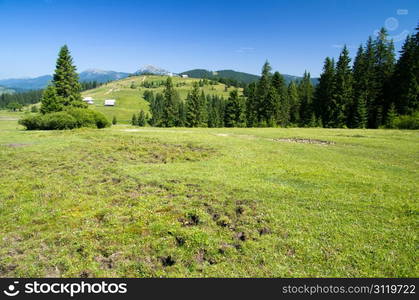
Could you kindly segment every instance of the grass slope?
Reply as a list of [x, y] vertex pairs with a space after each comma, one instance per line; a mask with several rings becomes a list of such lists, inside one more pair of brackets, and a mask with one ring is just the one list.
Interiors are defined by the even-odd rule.
[[[155, 92], [163, 92], [163, 87], [153, 88], [148, 88], [140, 87], [140, 83], [147, 82], [157, 81], [159, 82], [167, 80], [167, 76], [150, 76], [135, 76], [116, 81], [103, 85], [98, 88], [86, 91], [81, 94], [85, 97], [89, 96], [94, 98], [95, 104], [90, 107], [104, 113], [111, 121], [114, 115], [119, 122], [129, 123], [133, 114], [138, 114], [140, 110], [149, 111], [148, 102], [142, 97], [145, 90], [151, 90]], [[187, 94], [192, 88], [193, 82], [199, 81], [199, 79], [173, 77], [173, 82], [182, 100], [186, 98]], [[206, 94], [212, 94], [221, 95], [227, 98], [229, 93], [234, 88], [230, 87], [226, 93], [224, 84], [216, 84], [218, 85], [211, 86], [207, 85], [202, 88]], [[104, 107], [103, 104], [105, 99], [116, 99], [116, 107]], [[181, 83], [186, 85], [176, 87], [176, 85]], [[130, 88], [134, 82], [135, 88]]]
[[[0, 277], [41, 277], [45, 276], [86, 277], [214, 276], [219, 277], [276, 276], [354, 277], [382, 276], [387, 277], [418, 276], [418, 184], [417, 180], [419, 137], [418, 131], [320, 129], [175, 129], [141, 128], [122, 125], [103, 130], [86, 129], [72, 131], [24, 132], [17, 124], [15, 114], [0, 112], [0, 159], [2, 167], [0, 174]], [[308, 138], [336, 142], [329, 145], [294, 142], [289, 138]]]

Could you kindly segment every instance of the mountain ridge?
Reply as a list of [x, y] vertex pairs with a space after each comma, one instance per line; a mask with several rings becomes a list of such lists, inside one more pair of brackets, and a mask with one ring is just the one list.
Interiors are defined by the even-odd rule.
[[[181, 75], [187, 75], [192, 78], [201, 78], [214, 79], [219, 78], [228, 79], [232, 79], [248, 84], [257, 81], [260, 77], [259, 75], [227, 69], [228, 70], [224, 70], [212, 71], [204, 69], [192, 69], [178, 74]], [[288, 85], [291, 81], [297, 81], [303, 78], [302, 77], [293, 75], [285, 74], [281, 74], [284, 78]], [[318, 83], [318, 78], [311, 78], [312, 83], [315, 85]]]
[[[204, 69], [194, 69], [182, 72], [178, 74], [169, 71], [152, 65], [145, 65], [133, 73], [112, 71], [97, 69], [88, 69], [78, 74], [81, 82], [90, 81], [96, 81], [100, 83], [123, 79], [133, 75], [142, 75], [147, 74], [172, 76], [175, 75], [187, 75], [192, 78], [198, 78], [215, 79], [219, 78], [224, 79], [232, 79], [242, 83], [248, 84], [257, 81], [260, 77], [259, 75], [227, 69], [224, 70], [212, 71]], [[21, 91], [43, 89], [49, 84], [52, 79], [52, 75], [45, 75], [31, 78], [20, 78], [0, 79], [0, 86], [3, 87], [3, 92], [7, 89], [11, 92], [17, 92]], [[291, 82], [300, 80], [303, 77], [285, 74], [282, 74], [284, 77], [287, 84]], [[318, 78], [310, 78], [315, 86], [318, 82]]]
[[[20, 78], [0, 79], [0, 86], [11, 89], [22, 90], [32, 90], [43, 89], [49, 84], [53, 77], [52, 75], [43, 75], [38, 77], [28, 78]], [[110, 81], [122, 79], [127, 77], [131, 74], [126, 72], [109, 71], [97, 69], [89, 69], [79, 73], [79, 78], [81, 82], [90, 81], [96, 81], [100, 83], [104, 83]]]

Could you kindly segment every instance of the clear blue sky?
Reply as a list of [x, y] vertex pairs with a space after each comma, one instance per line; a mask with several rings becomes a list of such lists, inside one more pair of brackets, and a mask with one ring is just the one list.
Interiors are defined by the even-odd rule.
[[[131, 72], [146, 64], [152, 64], [176, 72], [197, 68], [203, 68], [212, 70], [231, 69], [258, 74], [264, 61], [268, 58], [274, 69], [286, 74], [301, 75], [306, 69], [317, 77], [321, 71], [325, 56], [337, 57], [343, 44], [349, 45], [352, 56], [358, 46], [382, 26], [387, 26], [394, 37], [414, 29], [419, 19], [419, 0], [413, 0], [316, 0], [271, 0], [240, 1], [228, 0], [175, 0], [171, 1], [109, 0], [71, 0], [0, 0], [0, 78], [36, 76], [52, 73], [59, 47], [66, 43], [70, 48], [79, 71], [91, 68]], [[400, 48], [402, 41], [396, 41], [396, 49]]]

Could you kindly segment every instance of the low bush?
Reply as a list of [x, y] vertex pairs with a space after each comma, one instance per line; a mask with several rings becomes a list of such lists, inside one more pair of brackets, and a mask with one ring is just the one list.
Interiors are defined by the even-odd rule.
[[77, 126], [78, 128], [85, 127], [97, 127], [96, 124], [95, 116], [94, 115], [94, 111], [92, 110], [81, 108], [72, 108], [65, 110], [65, 112], [73, 117], [76, 121]]
[[97, 128], [102, 129], [100, 128], [110, 127], [111, 125], [110, 121], [106, 118], [104, 114], [101, 113], [96, 111], [92, 111], [94, 114], [94, 116]]
[[43, 128], [40, 129], [49, 130], [61, 130], [77, 128], [77, 121], [74, 117], [63, 111], [61, 112], [56, 112], [48, 114], [43, 115]]
[[27, 116], [19, 120], [19, 124], [23, 125], [29, 130], [61, 130], [79, 128], [83, 127], [102, 128], [109, 127], [110, 123], [102, 113], [87, 109], [79, 108], [70, 108], [70, 109], [63, 111], [44, 114], [40, 114]]
[[405, 115], [399, 116], [395, 119], [394, 124], [395, 128], [402, 129], [419, 129], [419, 112], [416, 112], [411, 115]]
[[43, 122], [44, 124], [44, 120], [43, 115], [37, 114], [39, 115], [34, 115], [26, 116], [18, 121], [18, 123], [26, 127], [27, 130], [38, 130], [43, 128], [44, 127]]

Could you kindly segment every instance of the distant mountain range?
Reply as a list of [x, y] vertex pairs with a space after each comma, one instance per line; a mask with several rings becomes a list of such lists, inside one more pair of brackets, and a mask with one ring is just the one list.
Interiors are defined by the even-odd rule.
[[[89, 81], [96, 81], [100, 83], [122, 79], [132, 75], [152, 74], [157, 75], [178, 75], [164, 69], [150, 65], [145, 65], [132, 74], [124, 72], [108, 71], [97, 69], [91, 69], [84, 71], [79, 74], [80, 81], [84, 82]], [[6, 92], [8, 93], [19, 92], [27, 90], [33, 90], [42, 89], [46, 87], [52, 79], [51, 74], [33, 78], [26, 78], [6, 79], [0, 80], [0, 94]], [[194, 69], [177, 74], [180, 75], [187, 75], [192, 78], [200, 78], [215, 79], [217, 78], [232, 79], [248, 84], [256, 81], [261, 77], [257, 75], [231, 70], [227, 70], [211, 71], [203, 69]], [[287, 84], [294, 80], [299, 81], [302, 77], [283, 74], [284, 77]], [[312, 78], [312, 84], [318, 84], [318, 78]]]
[[[42, 89], [46, 87], [52, 79], [52, 75], [46, 75], [38, 77], [32, 78], [28, 78], [6, 79], [0, 80], [0, 86], [15, 90], [33, 90]], [[79, 75], [80, 81], [96, 81], [102, 83], [110, 81], [122, 79], [128, 77], [130, 73], [111, 71], [107, 71], [96, 69], [92, 69], [81, 72]]]
[[[233, 79], [248, 84], [257, 81], [260, 77], [260, 76], [252, 74], [231, 70], [227, 70], [211, 71], [203, 69], [194, 69], [180, 73], [180, 75], [187, 75], [192, 78], [205, 78], [209, 79], [224, 78]], [[287, 84], [288, 84], [292, 81], [297, 81], [303, 78], [302, 77], [285, 74], [282, 74]], [[318, 82], [318, 78], [312, 78], [311, 81], [315, 86]]]
[[122, 79], [127, 77], [131, 74], [130, 73], [122, 72], [111, 71], [107, 71], [96, 69], [91, 69], [80, 73], [79, 75], [80, 81], [96, 81], [100, 83]]
[[49, 82], [52, 78], [51, 74], [38, 77], [34, 78], [24, 78], [10, 79], [6, 79], [0, 80], [0, 85], [6, 87], [16, 90], [18, 89], [27, 90], [32, 90], [41, 89], [45, 87]]

